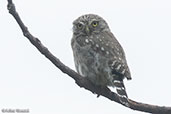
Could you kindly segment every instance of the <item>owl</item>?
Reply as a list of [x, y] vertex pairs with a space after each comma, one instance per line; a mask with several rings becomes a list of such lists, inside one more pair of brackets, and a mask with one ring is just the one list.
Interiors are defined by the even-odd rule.
[[124, 78], [131, 79], [131, 75], [127, 63], [123, 49], [120, 44], [112, 33], [106, 21], [101, 17], [97, 15], [93, 14], [87, 14], [79, 17], [73, 22], [73, 36], [71, 41], [71, 45], [73, 52], [74, 59], [75, 65], [77, 71], [81, 76], [86, 77], [94, 84], [99, 86], [100, 87], [109, 87], [107, 86], [115, 87], [119, 97], [120, 102], [124, 105], [129, 106], [128, 99], [128, 98], [123, 81]]

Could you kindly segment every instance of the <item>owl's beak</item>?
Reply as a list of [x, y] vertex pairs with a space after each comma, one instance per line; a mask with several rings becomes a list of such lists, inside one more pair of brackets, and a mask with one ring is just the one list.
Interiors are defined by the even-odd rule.
[[88, 34], [86, 35], [90, 35], [90, 30], [88, 24], [85, 29], [85, 32]]

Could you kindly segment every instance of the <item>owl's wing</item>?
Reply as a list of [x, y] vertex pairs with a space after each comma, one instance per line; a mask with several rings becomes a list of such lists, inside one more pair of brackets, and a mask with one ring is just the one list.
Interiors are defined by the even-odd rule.
[[[105, 32], [107, 33], [104, 33], [106, 37], [108, 37], [110, 49], [109, 49], [111, 54], [109, 62], [108, 62], [110, 67], [112, 71], [112, 73], [117, 74], [122, 77], [126, 77], [129, 81], [131, 78], [131, 76], [130, 71], [128, 67], [124, 51], [122, 47], [113, 34], [109, 31]], [[111, 48], [112, 47], [114, 48]]]
[[116, 59], [112, 59], [114, 60], [109, 60], [108, 64], [111, 69], [112, 74], [114, 74], [120, 77], [117, 78], [122, 78], [123, 79], [125, 77], [129, 80], [133, 79], [131, 77], [130, 71], [127, 65], [128, 64], [123, 63], [120, 61]]

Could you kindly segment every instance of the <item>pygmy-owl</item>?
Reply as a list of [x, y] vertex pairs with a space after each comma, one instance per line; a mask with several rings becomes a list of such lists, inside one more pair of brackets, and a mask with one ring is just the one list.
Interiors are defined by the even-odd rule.
[[106, 21], [101, 17], [97, 15], [91, 14], [85, 14], [87, 15], [83, 15], [76, 19], [73, 23], [73, 36], [71, 42], [71, 44], [73, 52], [75, 65], [77, 72], [81, 75], [88, 78], [93, 84], [103, 87], [104, 86], [110, 86], [115, 87], [117, 92], [119, 96], [119, 99], [121, 103], [127, 106], [129, 106], [128, 99], [123, 80], [125, 77], [129, 80], [131, 79], [131, 75], [128, 67], [123, 49], [115, 37], [110, 30], [110, 29]]

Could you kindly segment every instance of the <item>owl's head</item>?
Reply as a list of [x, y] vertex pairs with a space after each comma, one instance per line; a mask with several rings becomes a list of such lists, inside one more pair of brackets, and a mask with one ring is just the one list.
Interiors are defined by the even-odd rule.
[[98, 33], [104, 31], [110, 31], [110, 30], [107, 23], [106, 22], [103, 18], [97, 15], [93, 14], [85, 14], [87, 15], [83, 15], [77, 18], [73, 23], [73, 33], [76, 35], [89, 35]]

